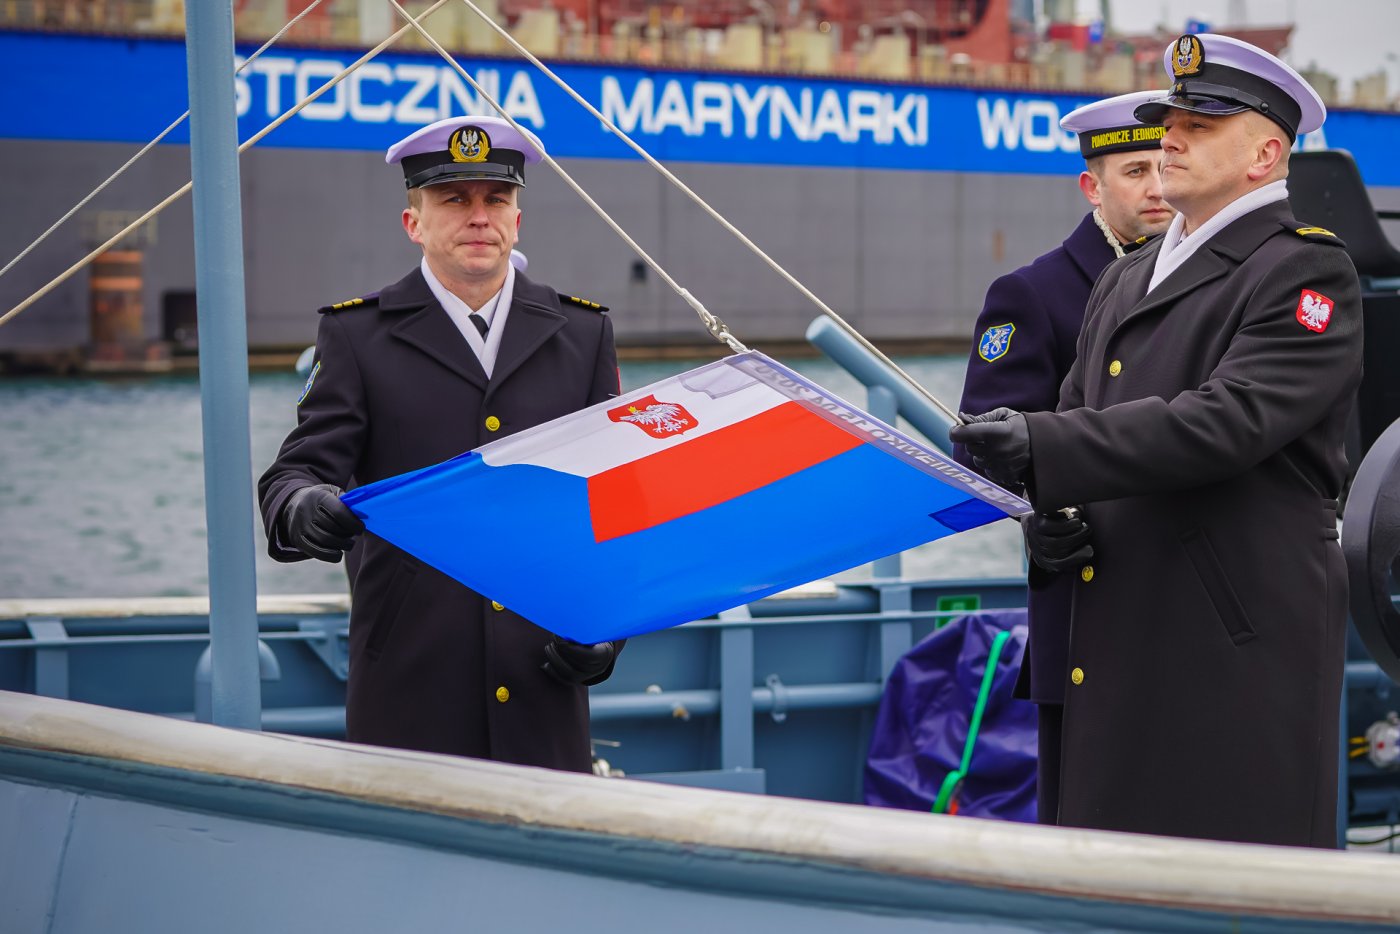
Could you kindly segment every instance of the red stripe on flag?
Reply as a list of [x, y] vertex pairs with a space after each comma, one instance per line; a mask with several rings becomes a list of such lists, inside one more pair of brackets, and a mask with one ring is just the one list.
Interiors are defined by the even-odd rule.
[[791, 400], [743, 421], [592, 476], [588, 482], [591, 517], [596, 542], [600, 542], [636, 532], [706, 509], [792, 475], [860, 445], [862, 440]]

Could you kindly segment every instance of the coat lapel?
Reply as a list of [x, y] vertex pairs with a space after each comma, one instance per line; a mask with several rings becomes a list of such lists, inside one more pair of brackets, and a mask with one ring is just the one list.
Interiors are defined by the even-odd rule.
[[413, 311], [395, 325], [389, 331], [393, 337], [409, 344], [437, 361], [484, 391], [487, 385], [487, 377], [478, 359], [447, 313], [433, 295], [420, 271], [415, 269], [413, 273], [381, 292], [380, 308], [387, 311]]
[[[1154, 266], [1156, 253], [1160, 245], [1160, 237], [1124, 259], [1125, 266], [1112, 290], [1116, 300], [1101, 302], [1106, 309], [1103, 314], [1103, 326], [1114, 330], [1131, 312], [1137, 303], [1141, 302], [1146, 292]], [[1120, 294], [1125, 299], [1116, 299]]]
[[[1149, 293], [1143, 295], [1119, 322], [1120, 326], [1155, 309], [1161, 308], [1175, 301], [1185, 294], [1227, 273], [1232, 266], [1208, 244], [1201, 247], [1179, 267], [1171, 273]], [[1141, 279], [1135, 286], [1145, 291], [1155, 265], [1155, 257], [1152, 262], [1142, 262], [1133, 270], [1135, 279]]]
[[530, 281], [522, 273], [517, 273], [512, 301], [491, 379], [493, 386], [501, 384], [551, 337], [565, 326], [566, 318], [559, 310], [558, 299], [553, 291]]

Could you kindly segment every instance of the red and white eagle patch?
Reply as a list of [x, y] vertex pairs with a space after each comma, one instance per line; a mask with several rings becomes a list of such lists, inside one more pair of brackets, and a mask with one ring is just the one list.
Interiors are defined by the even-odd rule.
[[1305, 327], [1317, 333], [1322, 333], [1327, 329], [1332, 314], [1333, 304], [1332, 300], [1321, 294], [1304, 288], [1301, 293], [1296, 315], [1297, 320]]

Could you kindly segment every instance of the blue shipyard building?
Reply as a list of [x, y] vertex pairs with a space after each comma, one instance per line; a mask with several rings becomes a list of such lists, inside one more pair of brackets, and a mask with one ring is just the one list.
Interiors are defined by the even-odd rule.
[[[1083, 165], [1074, 136], [1058, 129], [1059, 116], [1091, 99], [1090, 95], [913, 83], [571, 63], [556, 72], [833, 307], [874, 339], [966, 341], [988, 282], [1057, 244], [1086, 211], [1073, 180]], [[433, 52], [388, 50], [363, 66], [244, 154], [242, 168], [250, 346], [265, 350], [304, 347], [315, 333], [315, 308], [377, 289], [416, 262], [416, 251], [400, 231], [401, 179], [383, 161], [384, 148], [413, 128], [449, 115], [490, 111], [475, 90]], [[0, 31], [0, 80], [8, 100], [0, 135], [7, 222], [0, 231], [0, 257], [10, 258], [186, 109], [184, 44], [168, 39]], [[753, 341], [798, 341], [815, 313], [809, 303], [665, 181], [527, 61], [478, 55], [458, 60], [521, 124], [537, 132], [564, 167], [700, 300]], [[535, 171], [525, 192], [521, 244], [538, 279], [612, 307], [620, 344], [702, 343], [692, 312], [551, 172]], [[11, 308], [91, 249], [120, 221], [138, 215], [188, 181], [187, 126], [181, 126], [0, 281], [0, 305]], [[163, 212], [139, 237], [140, 327], [147, 339], [187, 343], [194, 313], [191, 217], [187, 199]], [[246, 139], [354, 61], [359, 51], [278, 45], [252, 62], [239, 76], [236, 92], [241, 137]], [[1300, 148], [1346, 148], [1353, 153], [1378, 207], [1400, 206], [1400, 114], [1337, 110]], [[72, 277], [0, 333], [0, 352], [71, 347], [89, 341], [92, 272]]]

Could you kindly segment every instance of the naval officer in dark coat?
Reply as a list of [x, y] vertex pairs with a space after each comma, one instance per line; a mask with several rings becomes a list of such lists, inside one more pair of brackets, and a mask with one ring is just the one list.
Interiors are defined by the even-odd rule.
[[[978, 318], [960, 406], [962, 411], [980, 413], [1003, 405], [1024, 412], [1055, 409], [1061, 384], [1074, 361], [1076, 344], [1092, 285], [1107, 265], [1166, 229], [1175, 214], [1162, 198], [1160, 175], [1162, 127], [1142, 124], [1133, 114], [1137, 106], [1161, 96], [1159, 92], [1137, 92], [1095, 102], [1067, 114], [1060, 127], [1076, 134], [1086, 167], [1079, 177], [1080, 190], [1093, 208], [1060, 246], [992, 283]], [[1078, 519], [1052, 513], [1026, 519], [1029, 541], [1046, 545], [1033, 555], [1029, 576], [1029, 638], [1016, 693], [1038, 705], [1037, 809], [1041, 823], [1055, 823], [1058, 798], [1060, 726], [1064, 693], [1072, 581], [1056, 570], [1090, 554], [1087, 527]], [[975, 467], [960, 445], [953, 453], [965, 466]]]
[[[313, 368], [298, 404], [298, 423], [258, 485], [271, 556], [284, 562], [315, 558], [334, 562], [358, 540], [350, 624], [347, 736], [353, 741], [579, 771], [591, 769], [587, 686], [610, 675], [616, 646], [567, 643], [371, 534], [339, 499], [340, 490], [432, 465], [489, 442], [613, 397], [620, 389], [611, 322], [601, 306], [533, 282], [509, 262], [519, 227], [518, 197], [527, 163], [537, 162], [542, 148], [497, 117], [446, 119], [416, 132], [387, 151], [387, 161], [402, 165], [410, 202], [402, 217], [405, 232], [424, 252], [419, 267], [378, 293], [322, 308]], [[463, 541], [463, 549], [490, 549], [490, 541]]]
[[1094, 539], [1094, 561], [1076, 572], [1063, 733], [1060, 824], [1273, 844], [1336, 846], [1339, 703], [1343, 677], [1347, 587], [1335, 511], [1346, 472], [1342, 438], [1362, 364], [1361, 310], [1357, 275], [1338, 238], [1291, 216], [1286, 185], [1289, 145], [1325, 120], [1323, 103], [1301, 77], [1272, 55], [1226, 36], [1183, 36], [1168, 48], [1164, 61], [1174, 83], [1167, 97], [1138, 109], [1139, 118], [1164, 122], [1163, 194], [1181, 212], [1163, 236], [1105, 272], [1091, 296], [1076, 361], [1060, 395], [1059, 413], [996, 410], [953, 432], [996, 479], [1023, 483], [1040, 510], [1083, 504]]

